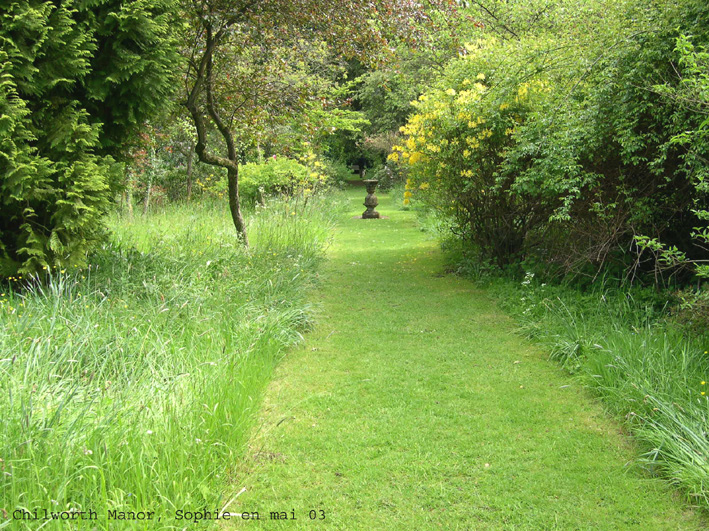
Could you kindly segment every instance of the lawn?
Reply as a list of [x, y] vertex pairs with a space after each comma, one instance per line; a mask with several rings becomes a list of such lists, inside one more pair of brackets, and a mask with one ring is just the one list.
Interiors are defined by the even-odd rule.
[[320, 525], [332, 529], [700, 529], [707, 525], [702, 516], [687, 509], [668, 485], [631, 465], [638, 451], [627, 433], [609, 418], [589, 391], [548, 359], [548, 354], [516, 334], [514, 324], [497, 308], [490, 296], [463, 279], [445, 274], [438, 243], [419, 229], [413, 213], [401, 210], [390, 198], [382, 195], [379, 210], [390, 218], [382, 220], [352, 219], [361, 211], [362, 189], [349, 192], [350, 210], [341, 216], [319, 287], [311, 296], [319, 305], [318, 324], [303, 346], [293, 350], [278, 367], [262, 408], [258, 431], [252, 436], [248, 458], [238, 465], [232, 477], [234, 500], [227, 509], [231, 514], [258, 513], [260, 520], [233, 517], [223, 526], [298, 529]]

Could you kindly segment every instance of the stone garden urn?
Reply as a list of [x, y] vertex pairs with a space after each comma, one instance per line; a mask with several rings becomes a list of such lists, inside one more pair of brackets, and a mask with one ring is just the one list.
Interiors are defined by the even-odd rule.
[[362, 214], [362, 219], [376, 219], [380, 218], [380, 213], [375, 210], [375, 208], [378, 204], [378, 200], [374, 192], [379, 181], [375, 179], [365, 179], [363, 181], [366, 187], [367, 195], [364, 204], [368, 209]]

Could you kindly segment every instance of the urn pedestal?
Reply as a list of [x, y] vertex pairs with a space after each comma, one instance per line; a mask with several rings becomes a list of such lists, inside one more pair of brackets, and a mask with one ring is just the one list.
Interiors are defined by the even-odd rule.
[[362, 215], [362, 219], [378, 219], [381, 217], [379, 212], [374, 209], [378, 204], [378, 200], [374, 192], [379, 181], [375, 179], [367, 179], [363, 181], [365, 183], [367, 194], [363, 205], [367, 207], [367, 209]]

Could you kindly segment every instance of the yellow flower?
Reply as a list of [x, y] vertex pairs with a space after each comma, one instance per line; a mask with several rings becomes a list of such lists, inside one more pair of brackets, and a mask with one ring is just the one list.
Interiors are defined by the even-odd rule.
[[451, 96], [455, 96], [456, 94], [456, 93], [455, 89], [451, 88], [450, 88], [446, 90], [446, 94], [450, 95]]
[[404, 206], [408, 206], [410, 203], [410, 201], [407, 197], [405, 200], [404, 198], [403, 204]]
[[404, 196], [405, 199], [408, 199], [412, 197], [412, 193], [409, 191], [405, 191]]
[[416, 163], [417, 162], [421, 159], [421, 153], [419, 152], [415, 152], [411, 154], [409, 158], [409, 163], [412, 164]]
[[420, 190], [427, 190], [430, 186], [428, 182], [423, 182], [419, 187]]
[[702, 380], [701, 385], [705, 385], [706, 383], [707, 382], [703, 381]]
[[502, 103], [499, 108], [501, 112], [509, 108], [509, 104], [507, 103]]
[[479, 73], [476, 78], [476, 79], [481, 80], [485, 80], [486, 78], [485, 74], [483, 73]]

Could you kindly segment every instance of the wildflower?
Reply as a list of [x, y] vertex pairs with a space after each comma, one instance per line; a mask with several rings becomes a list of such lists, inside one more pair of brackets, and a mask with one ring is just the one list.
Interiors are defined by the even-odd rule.
[[446, 94], [450, 95], [451, 96], [455, 96], [456, 94], [456, 93], [455, 89], [451, 88], [450, 88], [446, 90]]
[[703, 381], [702, 380], [701, 385], [705, 385], [706, 383], [707, 382]]
[[430, 186], [431, 185], [427, 182], [423, 182], [419, 187], [420, 190], [427, 190]]
[[407, 198], [405, 198], [403, 202], [404, 207], [405, 206], [408, 206], [410, 204], [410, 200]]
[[476, 79], [481, 80], [485, 80], [486, 78], [485, 74], [483, 73], [479, 73], [476, 78]]

